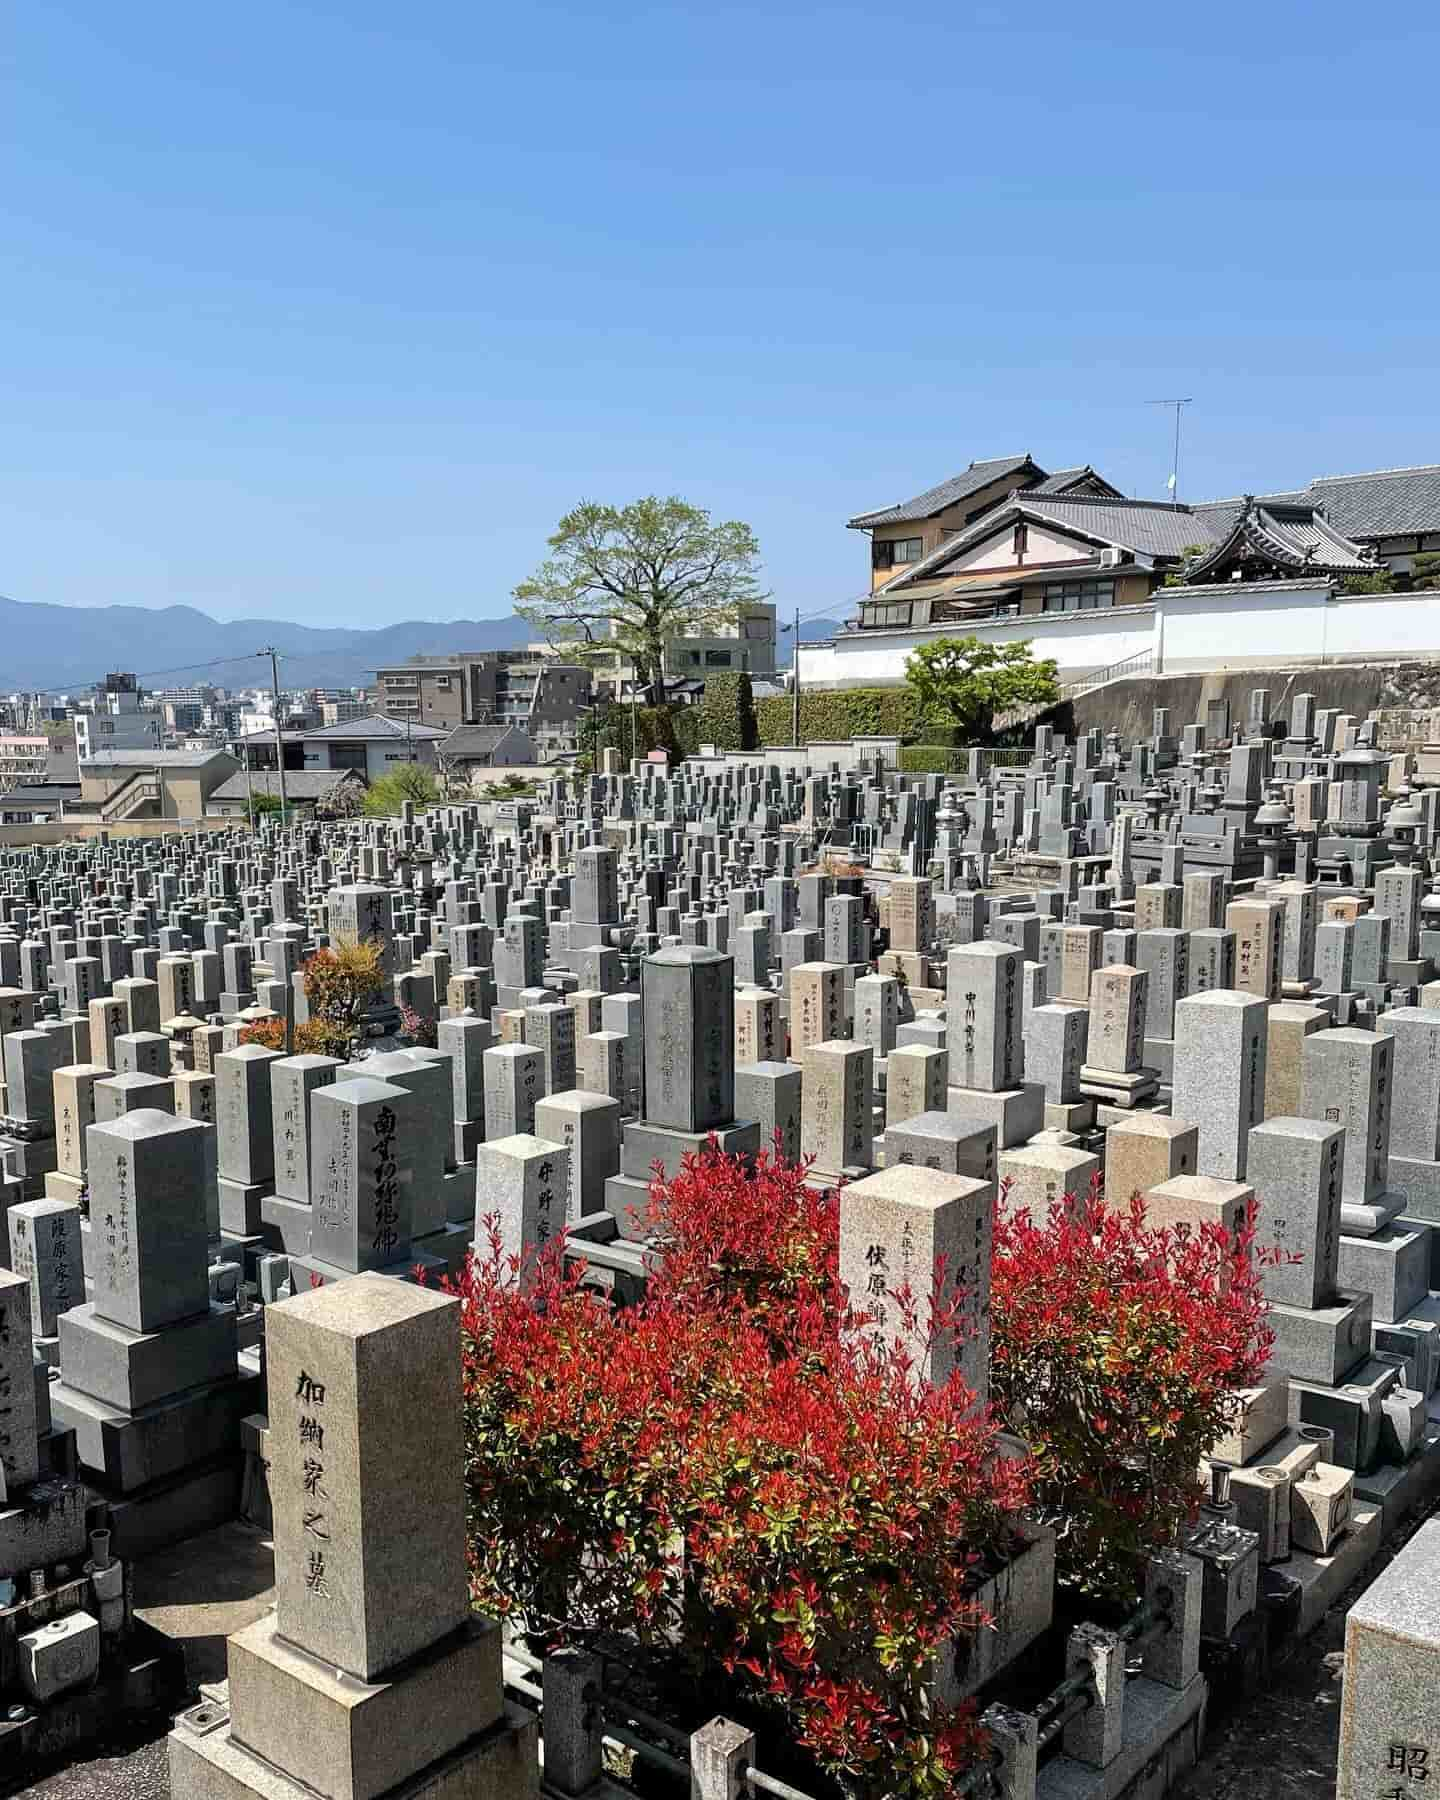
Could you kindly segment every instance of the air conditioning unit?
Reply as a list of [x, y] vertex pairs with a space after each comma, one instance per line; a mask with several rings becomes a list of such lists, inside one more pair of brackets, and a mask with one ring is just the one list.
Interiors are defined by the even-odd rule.
[[1121, 549], [1114, 547], [1106, 547], [1099, 551], [1098, 560], [1099, 568], [1114, 568], [1119, 566], [1122, 561], [1123, 553]]

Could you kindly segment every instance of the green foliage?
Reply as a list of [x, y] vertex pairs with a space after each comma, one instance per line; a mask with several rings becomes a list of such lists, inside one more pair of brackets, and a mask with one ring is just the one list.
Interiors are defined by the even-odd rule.
[[906, 773], [932, 773], [945, 774], [950, 772], [954, 761], [953, 751], [945, 746], [929, 744], [902, 747], [900, 754], [900, 770]]
[[[634, 754], [642, 759], [656, 749], [663, 748], [674, 758], [683, 754], [677, 733], [681, 715], [691, 712], [692, 708], [636, 706], [633, 710], [633, 732]], [[616, 749], [627, 760], [632, 756], [632, 708], [623, 704], [612, 704], [600, 709], [594, 730], [587, 726], [584, 736], [584, 748], [599, 765], [594, 753], [604, 749]]]
[[700, 728], [701, 719], [698, 707], [687, 705], [671, 709], [671, 722], [677, 753], [681, 758], [697, 754], [701, 738]]
[[256, 818], [265, 815], [278, 815], [281, 811], [281, 802], [278, 793], [267, 791], [254, 792], [250, 802], [250, 810]]
[[[808, 692], [802, 689], [800, 709], [800, 736], [803, 744], [821, 740], [845, 740], [856, 736], [887, 735], [913, 740], [919, 735], [922, 723], [915, 697], [904, 687]], [[778, 696], [756, 702], [760, 745], [789, 745], [792, 740], [792, 697]], [[937, 741], [936, 734], [930, 733], [930, 741]]]
[[348, 1060], [359, 1042], [361, 1020], [370, 1003], [384, 993], [386, 984], [382, 948], [378, 940], [359, 941], [338, 934], [332, 946], [319, 950], [302, 965], [302, 984], [311, 1018], [295, 1030], [296, 1052], [330, 1055]]
[[434, 772], [427, 767], [417, 763], [404, 763], [371, 782], [365, 794], [364, 809], [366, 816], [391, 816], [399, 813], [404, 802], [413, 801], [420, 809], [436, 804], [442, 797]]
[[973, 635], [961, 638], [939, 638], [920, 647], [907, 658], [906, 681], [925, 720], [936, 719], [968, 735], [971, 741], [989, 736], [995, 714], [1030, 705], [1043, 705], [1059, 700], [1055, 661], [1034, 659], [1029, 641], [987, 645]]
[[1418, 590], [1432, 590], [1440, 587], [1440, 552], [1420, 552], [1412, 558], [1412, 588]]
[[1387, 567], [1382, 567], [1370, 572], [1345, 576], [1340, 584], [1342, 592], [1355, 595], [1386, 594], [1398, 591], [1395, 573]]
[[697, 715], [697, 742], [710, 743], [724, 751], [748, 751], [758, 747], [758, 728], [752, 684], [748, 672], [718, 674], [707, 677], [701, 703], [693, 710]]
[[648, 496], [622, 508], [584, 501], [565, 516], [548, 540], [552, 553], [514, 593], [518, 613], [566, 653], [611, 656], [617, 649], [630, 658], [652, 697], [663, 697], [664, 646], [671, 637], [708, 633], [735, 620], [740, 605], [765, 598], [756, 575], [760, 552], [752, 529], [741, 521], [712, 522], [709, 513], [676, 497]]

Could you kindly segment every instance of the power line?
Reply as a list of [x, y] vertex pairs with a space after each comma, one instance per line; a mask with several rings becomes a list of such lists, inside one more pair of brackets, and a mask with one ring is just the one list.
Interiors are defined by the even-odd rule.
[[[160, 676], [185, 673], [237, 663], [250, 662], [271, 653], [267, 650], [262, 652], [237, 653], [229, 656], [205, 660], [198, 660], [147, 671], [125, 671], [134, 674], [137, 681], [153, 679]], [[37, 681], [32, 680], [16, 686], [28, 691], [47, 692], [59, 689], [99, 685], [98, 679], [92, 682], [84, 678], [71, 675]], [[275, 653], [282, 661], [290, 662], [336, 657], [335, 650], [316, 650], [305, 652], [293, 652], [277, 648]]]

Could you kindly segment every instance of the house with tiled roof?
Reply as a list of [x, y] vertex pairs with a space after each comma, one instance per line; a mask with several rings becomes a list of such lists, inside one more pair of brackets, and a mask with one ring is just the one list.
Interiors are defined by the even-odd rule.
[[1048, 472], [1027, 453], [973, 461], [964, 471], [906, 500], [855, 515], [848, 520], [848, 528], [866, 532], [871, 540], [871, 591], [932, 555], [947, 539], [964, 532], [1019, 490], [1056, 495], [1069, 492], [1119, 497], [1119, 493], [1088, 467]]
[[826, 643], [801, 646], [801, 684], [836, 687], [903, 682], [906, 657], [940, 635], [1031, 642], [1035, 656], [1054, 658], [1063, 680], [1094, 680], [1122, 669], [1267, 666], [1351, 656], [1440, 654], [1440, 607], [1413, 605], [1424, 596], [1374, 595], [1371, 580], [1403, 525], [1422, 550], [1432, 516], [1440, 547], [1440, 478], [1432, 514], [1429, 470], [1323, 480], [1302, 491], [1195, 505], [1126, 498], [1090, 466], [1049, 472], [1027, 455], [985, 459], [908, 501], [854, 515], [847, 524], [871, 537], [869, 590], [850, 604], [845, 629]]

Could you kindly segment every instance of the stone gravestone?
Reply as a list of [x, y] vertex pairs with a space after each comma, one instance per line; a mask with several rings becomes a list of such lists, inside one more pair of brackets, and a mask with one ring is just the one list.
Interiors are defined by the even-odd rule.
[[436, 1261], [414, 1247], [410, 1173], [410, 1140], [416, 1128], [414, 1097], [399, 1086], [363, 1075], [316, 1090], [311, 1098], [311, 1251], [291, 1259], [292, 1280], [297, 1290], [344, 1279], [364, 1270], [382, 1270], [404, 1277], [417, 1263], [436, 1270]]
[[1344, 1671], [1336, 1800], [1425, 1800], [1440, 1768], [1440, 1554], [1440, 1522], [1425, 1523], [1351, 1609], [1346, 1619]]
[[1245, 1176], [1250, 1132], [1263, 1119], [1267, 1045], [1267, 1001], [1240, 990], [1218, 990], [1181, 999], [1176, 1008], [1172, 1094], [1172, 1117], [1198, 1127], [1197, 1173], [1237, 1182]]
[[230, 1455], [238, 1465], [240, 1420], [256, 1406], [256, 1379], [238, 1372], [236, 1312], [210, 1303], [204, 1176], [207, 1126], [145, 1108], [90, 1129], [92, 1300], [58, 1315], [60, 1378], [50, 1389], [54, 1420], [75, 1430], [78, 1456], [88, 1482], [110, 1498], [117, 1549], [148, 1540], [150, 1497], [170, 1533], [178, 1516], [193, 1531], [233, 1514], [232, 1472], [215, 1470], [215, 1459]]
[[173, 1794], [301, 1799], [318, 1794], [373, 1800], [382, 1795], [488, 1796], [490, 1800], [532, 1800], [538, 1792], [538, 1750], [533, 1716], [506, 1709], [502, 1693], [499, 1629], [470, 1612], [465, 1556], [464, 1457], [458, 1301], [399, 1282], [367, 1274], [268, 1308], [269, 1448], [275, 1548], [275, 1609], [229, 1640], [229, 1716], [220, 1727], [204, 1707], [181, 1717], [168, 1743]]
[[[983, 1405], [988, 1395], [990, 1274], [995, 1184], [910, 1164], [877, 1173], [840, 1189], [840, 1274], [854, 1307], [870, 1315], [864, 1331], [886, 1341], [898, 1341], [911, 1358], [914, 1379], [944, 1382], [956, 1369]], [[930, 1335], [935, 1312], [958, 1301], [958, 1332]]]

